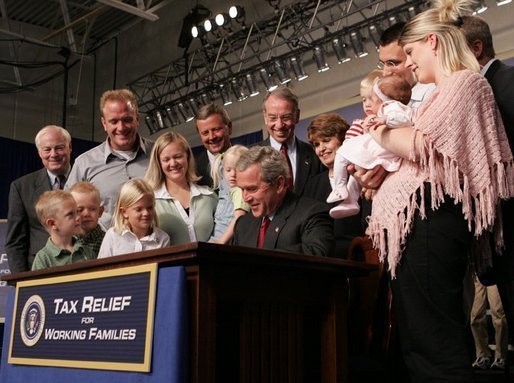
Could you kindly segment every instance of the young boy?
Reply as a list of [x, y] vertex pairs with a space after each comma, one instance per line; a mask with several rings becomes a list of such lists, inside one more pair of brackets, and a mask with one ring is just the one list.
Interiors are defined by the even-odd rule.
[[81, 233], [80, 218], [77, 212], [77, 205], [70, 192], [62, 190], [55, 190], [43, 193], [36, 202], [35, 208], [38, 218], [43, 226], [48, 232], [50, 236], [45, 246], [37, 253], [32, 266], [32, 270], [35, 270], [79, 262], [96, 258], [91, 249], [83, 245], [81, 241], [75, 236]]
[[83, 244], [91, 248], [95, 256], [97, 256], [105, 234], [105, 232], [99, 224], [99, 218], [103, 215], [104, 208], [101, 204], [100, 192], [94, 185], [88, 182], [80, 182], [73, 185], [69, 190], [77, 204], [78, 213], [81, 218], [81, 230], [82, 228], [81, 239]]

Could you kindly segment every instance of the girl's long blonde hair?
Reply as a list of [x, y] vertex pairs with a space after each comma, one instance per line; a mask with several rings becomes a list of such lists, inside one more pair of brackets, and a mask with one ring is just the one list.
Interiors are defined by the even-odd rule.
[[[128, 220], [124, 217], [121, 211], [122, 208], [126, 209], [138, 202], [142, 198], [146, 196], [151, 196], [155, 206], [155, 201], [154, 192], [149, 183], [142, 179], [133, 179], [126, 182], [122, 187], [117, 201], [113, 219], [114, 221], [114, 231], [120, 235], [125, 230], [131, 230]], [[153, 225], [158, 226], [157, 216], [154, 211], [153, 220]]]

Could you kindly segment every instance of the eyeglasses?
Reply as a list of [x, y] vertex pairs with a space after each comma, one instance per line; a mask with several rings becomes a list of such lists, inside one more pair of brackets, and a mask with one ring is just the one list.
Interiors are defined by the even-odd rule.
[[384, 62], [380, 61], [378, 61], [377, 66], [378, 69], [383, 70], [384, 68], [393, 69], [395, 68], [402, 63], [402, 61], [392, 60], [388, 60]]

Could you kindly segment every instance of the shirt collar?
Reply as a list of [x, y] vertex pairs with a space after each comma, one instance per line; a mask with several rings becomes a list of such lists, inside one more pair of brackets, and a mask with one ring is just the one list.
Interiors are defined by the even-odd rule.
[[486, 74], [490, 66], [498, 59], [495, 58], [493, 58], [490, 60], [481, 68], [480, 73], [483, 77]]
[[[209, 195], [213, 194], [213, 191], [206, 187], [198, 185], [195, 183], [189, 183], [190, 187], [191, 197], [193, 197], [201, 195]], [[162, 183], [160, 187], [154, 192], [156, 198], [165, 199], [174, 199], [169, 193], [165, 185], [165, 183]]]
[[[295, 135], [291, 136], [286, 142], [288, 150], [288, 152], [294, 152], [296, 147], [296, 144]], [[269, 136], [270, 140], [270, 145], [275, 149], [279, 151], [281, 150], [281, 148], [282, 144], [277, 142], [271, 135]]]
[[[116, 156], [109, 143], [109, 138], [108, 136], [104, 142], [105, 145], [104, 150], [104, 160], [106, 164], [109, 157], [110, 156]], [[140, 149], [147, 156], [145, 143], [143, 137], [141, 137], [138, 133], [137, 138], [138, 142], [138, 146], [134, 153], [137, 153]]]

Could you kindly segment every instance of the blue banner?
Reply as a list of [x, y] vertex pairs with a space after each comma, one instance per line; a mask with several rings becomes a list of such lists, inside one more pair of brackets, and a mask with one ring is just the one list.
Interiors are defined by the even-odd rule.
[[66, 277], [50, 278], [18, 283], [15, 306], [14, 325], [11, 341], [9, 362], [22, 364], [85, 367], [92, 368], [149, 371], [155, 295], [156, 273], [156, 264], [100, 272], [87, 273]]
[[[9, 313], [13, 313], [14, 299], [14, 290], [9, 294], [3, 347], [2, 360], [0, 367], [0, 382], [36, 381], [40, 383], [47, 383], [64, 382], [68, 383], [101, 382], [146, 383], [158, 383], [162, 382], [179, 383], [187, 383], [188, 357], [188, 338], [187, 293], [185, 271], [183, 267], [167, 267], [158, 269], [158, 278], [154, 325], [153, 348], [151, 366], [151, 371], [145, 372], [97, 370], [82, 368], [54, 367], [45, 367], [10, 364], [7, 359], [12, 325], [12, 318]], [[105, 348], [99, 351], [102, 358], [108, 356], [111, 352], [110, 348]], [[133, 286], [126, 290], [124, 296], [135, 291]], [[95, 306], [99, 309], [108, 307], [99, 303]], [[120, 302], [117, 308], [121, 308]]]

